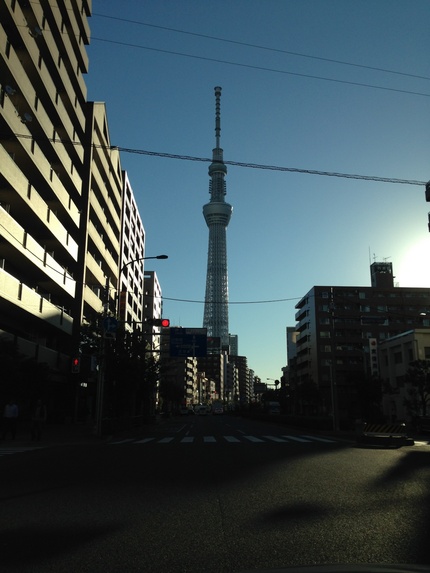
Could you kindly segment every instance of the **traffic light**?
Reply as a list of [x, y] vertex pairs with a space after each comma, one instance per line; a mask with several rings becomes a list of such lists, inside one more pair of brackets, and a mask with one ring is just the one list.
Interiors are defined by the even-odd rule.
[[78, 357], [76, 357], [72, 359], [72, 373], [79, 373], [80, 371], [80, 358]]
[[154, 326], [163, 327], [165, 328], [170, 326], [170, 320], [166, 318], [147, 318], [146, 320], [146, 324], [149, 325]]

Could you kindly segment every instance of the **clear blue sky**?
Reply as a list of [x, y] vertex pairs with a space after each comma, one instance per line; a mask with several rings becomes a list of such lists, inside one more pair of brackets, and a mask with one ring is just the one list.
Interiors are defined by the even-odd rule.
[[[215, 144], [215, 86], [221, 86], [221, 143], [226, 161], [330, 172], [423, 181], [430, 180], [430, 70], [429, 47], [430, 2], [424, 0], [176, 0], [93, 0], [92, 39], [89, 49], [90, 68], [86, 78], [89, 100], [106, 101], [111, 144], [136, 150], [210, 158]], [[226, 199], [235, 209], [227, 232], [231, 332], [239, 335], [239, 354], [248, 356], [248, 363], [262, 379], [279, 377], [286, 362], [286, 327], [294, 324], [295, 304], [313, 285], [370, 286], [369, 259], [392, 261], [399, 286], [430, 287], [430, 240], [423, 186], [400, 184], [228, 166]], [[158, 273], [164, 296], [164, 314], [174, 325], [202, 327], [206, 272], [208, 233], [201, 208], [209, 199], [208, 163], [122, 153], [122, 168], [128, 172], [147, 234], [146, 256], [166, 253], [170, 258], [145, 267]]]

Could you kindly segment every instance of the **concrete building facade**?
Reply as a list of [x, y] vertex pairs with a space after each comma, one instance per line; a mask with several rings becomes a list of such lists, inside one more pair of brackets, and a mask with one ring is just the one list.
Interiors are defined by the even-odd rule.
[[85, 47], [89, 40], [88, 18], [91, 8], [90, 1], [24, 2], [0, 0], [0, 331], [2, 338], [12, 341], [19, 353], [49, 367], [51, 382], [65, 383], [66, 372], [70, 372], [73, 323], [79, 298], [78, 283], [82, 278], [81, 240], [88, 134], [86, 89], [83, 77], [89, 66]]
[[[153, 286], [146, 284], [146, 274], [144, 270], [145, 242], [146, 237], [144, 228], [130, 181], [127, 173], [123, 172], [122, 176], [123, 182], [123, 193], [122, 208], [120, 270], [118, 292], [119, 296], [118, 317], [126, 330], [131, 331], [137, 328], [141, 330], [145, 319], [144, 312], [144, 293], [148, 288], [153, 290]], [[159, 289], [158, 280], [156, 283]]]
[[[378, 346], [378, 359], [381, 379], [384, 383], [382, 403], [384, 416], [389, 420], [398, 420], [407, 421], [411, 418], [412, 410], [406, 406], [407, 400], [412, 402], [412, 398], [408, 391], [407, 374], [412, 362], [419, 361], [430, 361], [430, 329], [414, 329], [380, 342]], [[418, 403], [414, 414], [423, 415]]]

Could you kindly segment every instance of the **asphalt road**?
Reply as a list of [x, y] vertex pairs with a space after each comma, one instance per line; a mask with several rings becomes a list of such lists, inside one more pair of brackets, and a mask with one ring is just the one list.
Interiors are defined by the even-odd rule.
[[231, 572], [299, 565], [341, 563], [430, 563], [430, 445], [422, 445], [397, 449], [359, 448], [351, 442], [299, 432], [276, 425], [225, 416], [193, 416], [171, 419], [136, 436], [103, 443], [87, 443], [49, 447], [0, 456], [0, 570], [38, 573]]

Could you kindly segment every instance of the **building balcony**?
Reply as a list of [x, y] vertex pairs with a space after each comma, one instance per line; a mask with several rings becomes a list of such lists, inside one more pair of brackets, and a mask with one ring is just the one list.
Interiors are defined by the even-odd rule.
[[0, 290], [1, 308], [7, 311], [6, 306], [10, 310], [11, 305], [24, 313], [23, 316], [28, 315], [43, 320], [49, 325], [54, 327], [62, 331], [67, 334], [71, 335], [72, 331], [73, 319], [65, 310], [52, 303], [46, 298], [17, 279], [0, 268]]

